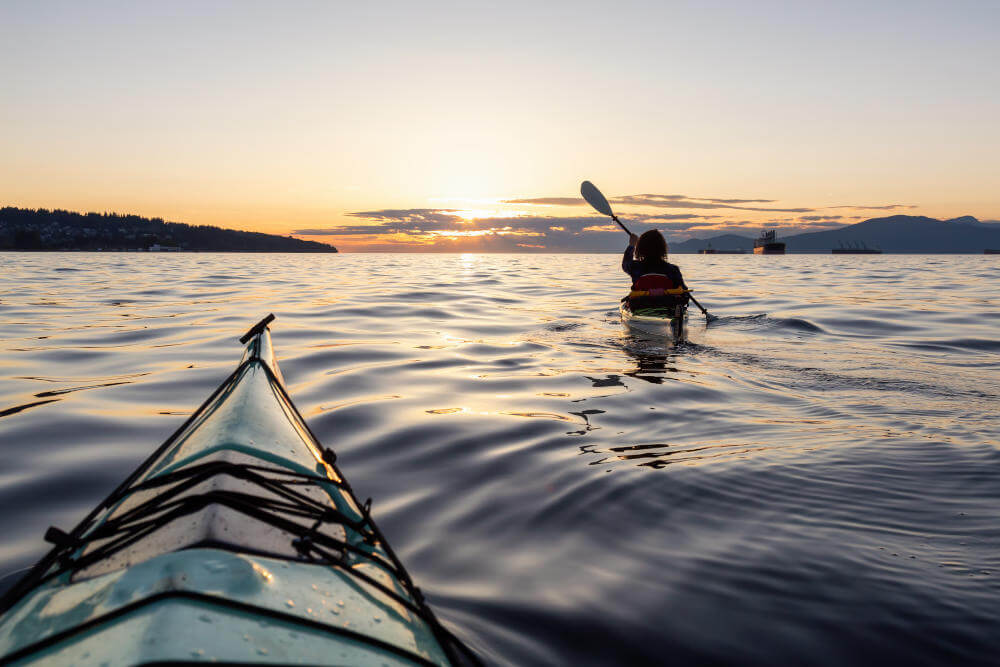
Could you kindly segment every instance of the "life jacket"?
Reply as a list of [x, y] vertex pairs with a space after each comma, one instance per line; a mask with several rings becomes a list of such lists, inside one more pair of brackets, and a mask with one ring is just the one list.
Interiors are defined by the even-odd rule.
[[654, 273], [650, 273], [641, 276], [633, 282], [632, 289], [647, 291], [673, 289], [675, 286], [670, 278], [663, 274]]
[[[675, 286], [672, 280], [664, 274], [651, 273], [641, 276], [633, 282], [631, 294], [627, 297], [629, 309], [670, 307], [687, 304], [688, 298], [681, 288]], [[642, 292], [642, 294], [632, 295], [636, 292]]]

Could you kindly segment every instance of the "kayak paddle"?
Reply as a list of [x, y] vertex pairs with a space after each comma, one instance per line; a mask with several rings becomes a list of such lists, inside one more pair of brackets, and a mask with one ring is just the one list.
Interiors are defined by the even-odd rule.
[[631, 235], [631, 233], [612, 211], [610, 204], [598, 188], [589, 181], [584, 181], [581, 185], [581, 194], [586, 201], [596, 210], [601, 213], [609, 216], [627, 233]]
[[[631, 232], [617, 217], [613, 212], [609, 203], [600, 190], [589, 181], [583, 181], [581, 185], [581, 194], [586, 201], [596, 210], [602, 214], [610, 216], [623, 230], [631, 236]], [[710, 314], [689, 292], [688, 295], [691, 301], [699, 308], [706, 318], [706, 322], [710, 322], [719, 318]]]

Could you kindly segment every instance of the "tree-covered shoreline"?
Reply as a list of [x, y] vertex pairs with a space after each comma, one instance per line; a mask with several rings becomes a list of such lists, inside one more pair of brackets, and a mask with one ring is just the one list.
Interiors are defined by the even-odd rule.
[[0, 209], [0, 250], [51, 251], [63, 250], [118, 251], [168, 250], [198, 252], [338, 252], [332, 245], [284, 236], [165, 221], [161, 218], [148, 218], [131, 214], [105, 213], [79, 213], [65, 210], [31, 209], [4, 207]]

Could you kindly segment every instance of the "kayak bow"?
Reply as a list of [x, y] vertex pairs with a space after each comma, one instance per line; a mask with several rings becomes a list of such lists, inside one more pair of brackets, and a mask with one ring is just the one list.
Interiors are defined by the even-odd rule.
[[0, 663], [93, 664], [131, 664], [196, 661], [373, 665], [479, 665], [479, 659], [439, 623], [369, 514], [371, 499], [361, 504], [336, 466], [334, 452], [321, 446], [289, 398], [275, 358], [267, 328], [271, 315], [248, 332], [246, 350], [238, 367], [189, 419], [70, 534], [51, 527], [45, 538], [56, 545], [0, 602]]

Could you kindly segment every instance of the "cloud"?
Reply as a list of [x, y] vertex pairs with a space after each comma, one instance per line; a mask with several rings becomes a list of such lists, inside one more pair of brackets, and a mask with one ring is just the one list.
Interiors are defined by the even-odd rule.
[[[467, 219], [455, 214], [455, 209], [386, 209], [373, 211], [352, 212], [347, 216], [372, 221], [366, 224], [345, 225], [326, 228], [307, 228], [293, 230], [293, 234], [305, 236], [345, 236], [394, 234], [417, 237], [435, 235], [482, 233], [525, 235], [549, 235], [556, 233], [582, 234], [608, 229], [621, 233], [606, 217], [597, 215], [572, 217], [552, 216], [520, 216], [475, 218]], [[713, 225], [708, 219], [719, 217], [685, 213], [683, 214], [631, 215], [625, 222], [640, 232], [653, 228], [683, 231]]]
[[769, 203], [776, 200], [758, 199], [731, 199], [709, 198], [695, 198], [678, 195], [641, 194], [616, 197], [611, 200], [614, 204], [667, 208], [712, 209], [731, 209], [762, 212], [789, 212], [793, 213], [810, 212], [817, 210], [812, 208], [784, 208], [737, 206], [736, 203]]
[[385, 209], [374, 211], [353, 212], [346, 215], [353, 217], [374, 220], [402, 222], [433, 223], [448, 223], [464, 220], [459, 216], [453, 214], [463, 209], [423, 209]]
[[[779, 208], [781, 207], [747, 206], [747, 204], [771, 204], [779, 201], [774, 199], [753, 198], [695, 197], [679, 194], [665, 194], [646, 193], [642, 194], [620, 196], [609, 198], [609, 202], [616, 205], [682, 209], [725, 209], [761, 212], [809, 213], [824, 209], [883, 210], [915, 209], [916, 205], [899, 204], [881, 205], [838, 205], [834, 206]], [[588, 204], [580, 197], [538, 197], [501, 200], [501, 203], [510, 204], [557, 206], [583, 206]]]
[[346, 226], [326, 228], [307, 228], [292, 230], [290, 234], [304, 236], [347, 236], [381, 234], [389, 234], [406, 233], [394, 227], [390, 227], [385, 225], [358, 225]]
[[692, 198], [694, 197], [688, 199], [706, 201], [713, 203], [733, 204], [754, 203], [772, 203], [778, 200], [768, 199], [728, 199], [710, 198], [706, 199], [702, 198]]
[[[489, 252], [545, 251], [552, 252], [601, 252], [614, 251], [624, 246], [625, 234], [605, 216], [530, 216], [488, 217], [467, 219], [457, 215], [454, 209], [386, 209], [349, 213], [349, 217], [360, 219], [359, 223], [332, 227], [295, 229], [294, 235], [339, 237], [338, 244], [366, 250], [415, 250]], [[668, 234], [686, 234], [702, 230], [716, 224], [703, 216], [686, 213], [632, 216], [624, 222], [637, 234], [657, 227]]]
[[[610, 198], [611, 203], [623, 205], [668, 208], [715, 209], [734, 209], [754, 211], [795, 212], [809, 212], [815, 209], [803, 208], [770, 208], [739, 206], [737, 204], [772, 203], [777, 200], [770, 199], [710, 198], [693, 197], [677, 194], [639, 194]], [[519, 204], [553, 206], [579, 206], [586, 205], [586, 201], [580, 197], [538, 197], [501, 200], [503, 204]]]
[[686, 213], [682, 214], [662, 214], [648, 215], [640, 214], [631, 216], [632, 219], [636, 219], [644, 221], [655, 220], [671, 220], [694, 219], [702, 219], [717, 218], [722, 216], [713, 215], [695, 214]]
[[528, 198], [501, 200], [500, 203], [509, 204], [523, 204], [553, 206], [573, 206], [587, 204], [581, 197], [542, 197], [538, 198]]
[[772, 203], [776, 201], [772, 199], [746, 199], [724, 198], [710, 198], [692, 197], [684, 195], [641, 194], [614, 198], [613, 201], [619, 201], [622, 203], [640, 203], [653, 206], [660, 205], [659, 202], [675, 202], [679, 201], [706, 202], [714, 204], [732, 204], [755, 203]]
[[[773, 203], [778, 200], [768, 199], [705, 198], [675, 194], [671, 195], [655, 194], [640, 194], [634, 195], [617, 197], [609, 200], [622, 203], [639, 202], [659, 202], [696, 201], [718, 204]], [[538, 197], [536, 198], [520, 198], [503, 200], [499, 203], [514, 204], [571, 206], [576, 205], [583, 205], [587, 202], [581, 197]], [[647, 205], [657, 205], [654, 203], [650, 203]]]
[[804, 231], [811, 231], [837, 229], [841, 228], [845, 225], [834, 222], [826, 221], [807, 221], [785, 228], [784, 234], [798, 233]]
[[347, 216], [371, 220], [369, 224], [346, 225], [327, 228], [294, 229], [293, 234], [307, 236], [349, 236], [365, 234], [399, 234], [417, 236], [450, 232], [466, 233], [473, 232], [484, 232], [533, 235], [550, 231], [550, 227], [561, 227], [561, 231], [580, 232], [585, 227], [608, 223], [608, 218], [601, 216], [568, 217], [550, 216], [531, 216], [489, 217], [468, 219], [455, 215], [453, 209], [385, 209], [387, 210], [352, 212]]
[[915, 205], [891, 204], [893, 205], [871, 205], [867, 206], [863, 205], [842, 205], [825, 207], [825, 208], [836, 209], [874, 210], [885, 210], [908, 209], [913, 209], [918, 207]]
[[421, 209], [387, 209], [346, 213], [348, 217], [353, 217], [373, 221], [368, 224], [346, 225], [329, 228], [314, 228], [294, 230], [293, 234], [308, 236], [345, 236], [367, 234], [393, 234], [424, 233], [428, 230], [441, 228], [454, 229], [465, 222], [464, 218], [455, 214], [462, 209]]
[[654, 228], [664, 231], [668, 230], [680, 233], [683, 232], [707, 228], [716, 228], [720, 223], [705, 221], [673, 222], [664, 221], [653, 224], [647, 224], [647, 228]]
[[817, 215], [812, 216], [801, 216], [798, 220], [805, 222], [827, 221], [831, 221], [843, 219], [845, 216], [837, 215], [831, 215], [827, 216]]

